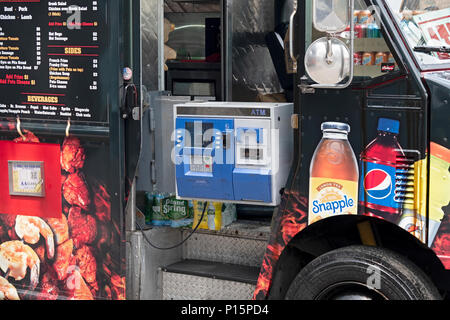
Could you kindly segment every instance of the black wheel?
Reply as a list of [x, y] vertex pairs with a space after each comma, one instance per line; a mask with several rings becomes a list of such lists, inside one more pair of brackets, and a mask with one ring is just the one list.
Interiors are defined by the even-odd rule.
[[438, 300], [442, 299], [439, 293], [434, 285], [421, 269], [407, 259], [391, 251], [382, 248], [362, 246], [351, 246], [332, 251], [318, 257], [303, 268], [293, 281], [286, 295], [286, 300]]

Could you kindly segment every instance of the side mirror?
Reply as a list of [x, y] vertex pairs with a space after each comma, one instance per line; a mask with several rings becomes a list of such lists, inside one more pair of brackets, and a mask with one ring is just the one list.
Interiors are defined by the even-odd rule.
[[334, 33], [343, 32], [347, 27], [350, 23], [351, 16], [349, 16], [349, 3], [345, 0], [313, 0], [313, 22], [314, 28], [321, 32]]
[[312, 80], [319, 84], [338, 84], [350, 75], [350, 65], [352, 61], [349, 48], [339, 39], [331, 37], [324, 37], [315, 41], [308, 49], [305, 55], [305, 65], [306, 71]]

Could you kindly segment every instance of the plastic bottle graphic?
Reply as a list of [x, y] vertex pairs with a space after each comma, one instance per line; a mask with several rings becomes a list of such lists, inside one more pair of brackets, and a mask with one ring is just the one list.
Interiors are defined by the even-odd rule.
[[322, 124], [323, 137], [318, 146], [315, 152], [311, 163], [310, 174], [309, 205], [309, 225], [322, 219], [338, 215], [351, 214], [357, 214], [358, 184], [359, 175], [356, 157], [348, 140], [348, 134], [351, 128], [348, 124], [336, 122], [328, 122]]
[[216, 226], [215, 221], [216, 210], [215, 206], [213, 202], [209, 202], [209, 204], [207, 210], [207, 217], [208, 229], [211, 230], [216, 230]]
[[362, 214], [379, 217], [394, 223], [398, 223], [402, 212], [402, 202], [398, 200], [400, 199], [403, 191], [396, 188], [396, 178], [402, 179], [402, 171], [401, 164], [405, 162], [406, 157], [398, 141], [398, 137], [400, 126], [400, 121], [384, 118], [380, 118], [378, 124], [378, 135], [366, 148], [361, 155], [361, 176], [359, 198], [362, 208]]

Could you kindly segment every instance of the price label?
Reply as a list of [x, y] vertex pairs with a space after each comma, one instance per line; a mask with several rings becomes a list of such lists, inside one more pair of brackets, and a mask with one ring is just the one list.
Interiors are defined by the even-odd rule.
[[8, 161], [9, 171], [9, 189], [10, 195], [17, 196], [22, 196], [45, 197], [44, 168], [44, 163], [42, 162]]

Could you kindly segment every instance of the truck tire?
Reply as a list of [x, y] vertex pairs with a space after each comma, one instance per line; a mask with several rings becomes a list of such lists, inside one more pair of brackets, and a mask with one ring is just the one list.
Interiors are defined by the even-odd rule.
[[442, 299], [437, 289], [423, 271], [410, 261], [397, 253], [379, 247], [357, 246], [351, 246], [335, 250], [318, 257], [302, 269], [292, 283], [286, 295], [286, 300], [438, 300]]

